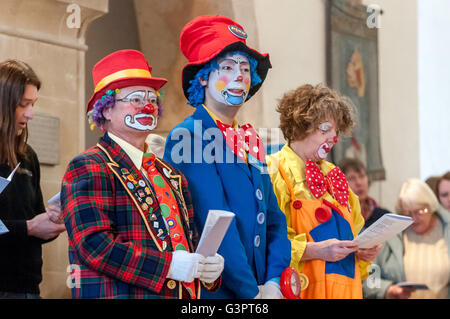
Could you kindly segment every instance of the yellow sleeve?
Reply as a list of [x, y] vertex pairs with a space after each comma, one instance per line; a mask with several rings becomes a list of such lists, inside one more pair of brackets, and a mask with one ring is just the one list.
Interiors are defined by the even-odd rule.
[[[349, 203], [352, 210], [354, 229], [354, 237], [356, 237], [359, 233], [363, 227], [365, 222], [361, 212], [360, 204], [358, 196], [350, 189], [349, 190], [350, 194], [349, 199]], [[361, 279], [362, 281], [368, 277], [369, 273], [368, 271], [371, 264], [371, 262], [367, 262], [365, 261], [359, 260], [359, 267]]]
[[[288, 237], [291, 243], [291, 261], [290, 266], [294, 268], [300, 272], [303, 264], [304, 263], [300, 261], [306, 248], [307, 239], [306, 238], [306, 234], [297, 234], [295, 230], [292, 227], [291, 219], [290, 198], [289, 191], [280, 173], [277, 170], [270, 175], [271, 179], [275, 195], [276, 195], [279, 207], [286, 216], [287, 228]], [[270, 165], [270, 160], [268, 160], [268, 165]]]

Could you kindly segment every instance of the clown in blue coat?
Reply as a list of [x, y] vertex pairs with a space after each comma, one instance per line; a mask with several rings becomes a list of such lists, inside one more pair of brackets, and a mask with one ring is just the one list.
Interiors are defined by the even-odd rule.
[[190, 62], [184, 67], [182, 76], [184, 93], [192, 106], [196, 108], [195, 112], [172, 130], [166, 141], [164, 159], [183, 172], [187, 179], [192, 197], [195, 214], [195, 222], [199, 230], [203, 229], [209, 210], [224, 210], [233, 212], [235, 216], [219, 248], [219, 254], [225, 258], [225, 266], [222, 276], [222, 285], [216, 293], [202, 292], [203, 298], [237, 298], [241, 299], [262, 298], [282, 298], [279, 281], [282, 273], [290, 264], [290, 243], [287, 236], [286, 218], [278, 206], [269, 175], [264, 173], [264, 147], [257, 133], [249, 124], [238, 125], [234, 117], [246, 101], [259, 89], [271, 66], [268, 54], [262, 54], [246, 46], [247, 35], [241, 26], [229, 18], [220, 16], [200, 16], [188, 23], [182, 30], [180, 40], [182, 52]]

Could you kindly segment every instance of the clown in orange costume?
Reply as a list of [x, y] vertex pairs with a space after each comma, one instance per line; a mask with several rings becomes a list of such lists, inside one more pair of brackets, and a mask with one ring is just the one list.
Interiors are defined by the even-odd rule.
[[280, 127], [288, 143], [277, 153], [268, 156], [269, 171], [280, 208], [286, 214], [288, 229], [288, 236], [291, 242], [291, 265], [299, 272], [302, 283], [301, 297], [309, 299], [326, 298], [362, 298], [361, 280], [367, 276], [368, 267], [379, 251], [379, 247], [362, 251], [352, 241], [363, 227], [364, 220], [360, 212], [358, 197], [351, 191], [343, 174], [339, 169], [325, 159], [338, 140], [339, 133], [349, 133], [354, 124], [351, 104], [336, 92], [321, 85], [316, 86], [304, 85], [285, 94], [280, 101], [277, 110], [280, 114]]

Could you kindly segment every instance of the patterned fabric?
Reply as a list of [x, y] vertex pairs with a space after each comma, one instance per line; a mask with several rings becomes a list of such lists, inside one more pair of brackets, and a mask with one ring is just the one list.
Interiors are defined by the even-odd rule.
[[264, 146], [262, 140], [254, 129], [250, 124], [241, 125], [238, 129], [234, 129], [232, 126], [225, 124], [218, 120], [216, 120], [216, 123], [223, 135], [227, 144], [236, 156], [238, 156], [241, 160], [246, 161], [245, 153], [247, 153], [258, 159], [261, 163], [265, 163], [265, 159]]
[[331, 195], [342, 205], [346, 207], [348, 206], [349, 192], [348, 188], [348, 184], [344, 174], [338, 167], [333, 168], [326, 176], [321, 172], [319, 167], [312, 161], [308, 159], [305, 165], [305, 171], [306, 181], [309, 188], [311, 192], [315, 198], [320, 198], [326, 191]]
[[[157, 230], [152, 225], [153, 214], [160, 219], [161, 209], [154, 197], [152, 206], [144, 210], [137, 197], [132, 194], [125, 180], [131, 174], [138, 185], [130, 181], [136, 188], [143, 178], [128, 156], [106, 133], [97, 145], [84, 152], [71, 161], [62, 182], [61, 197], [63, 214], [69, 241], [69, 260], [72, 267], [72, 297], [77, 298], [190, 298], [189, 294], [180, 283], [166, 278], [172, 258], [169, 247], [165, 251]], [[197, 245], [198, 238], [193, 221], [193, 213], [191, 199], [186, 180], [182, 174], [164, 161], [158, 159], [155, 164], [159, 172], [168, 172], [172, 184], [177, 186], [177, 202], [186, 214], [181, 220], [186, 234], [189, 234], [188, 242], [192, 249]], [[196, 287], [198, 292], [201, 284], [196, 280]], [[212, 289], [217, 289], [217, 284]]]
[[[182, 250], [189, 251], [189, 247], [180, 217], [181, 217], [176, 199], [167, 180], [157, 171], [155, 164], [155, 155], [151, 153], [147, 153], [143, 155], [142, 166], [146, 171], [149, 179], [152, 184], [158, 200], [162, 215], [169, 228], [169, 234], [172, 246], [176, 250]], [[192, 298], [195, 299], [195, 281], [189, 283], [183, 282], [183, 286], [187, 289]]]

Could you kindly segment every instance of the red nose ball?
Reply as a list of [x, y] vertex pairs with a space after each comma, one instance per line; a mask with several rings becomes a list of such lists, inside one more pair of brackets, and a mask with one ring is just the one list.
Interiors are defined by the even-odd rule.
[[338, 140], [337, 136], [334, 136], [333, 141], [335, 144], [339, 141]]
[[155, 110], [154, 106], [150, 104], [146, 104], [148, 105], [145, 105], [143, 109], [143, 113], [148, 114], [153, 114]]

